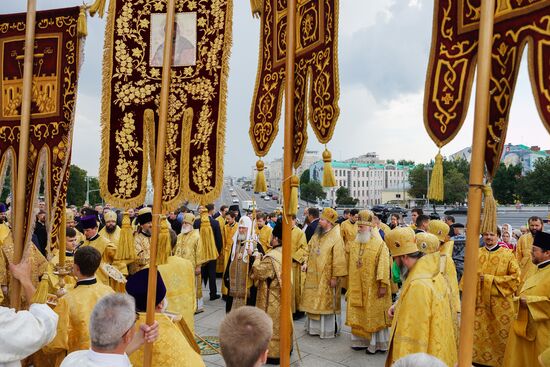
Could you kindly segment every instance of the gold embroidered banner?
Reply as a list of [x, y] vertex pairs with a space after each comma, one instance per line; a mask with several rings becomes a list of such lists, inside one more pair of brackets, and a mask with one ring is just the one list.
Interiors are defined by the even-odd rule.
[[[301, 163], [307, 144], [307, 111], [312, 129], [321, 143], [328, 143], [332, 137], [339, 113], [338, 101], [339, 91], [337, 48], [338, 32], [338, 0], [299, 0], [297, 6], [296, 26], [297, 32], [297, 44], [295, 64], [295, 85], [294, 148], [294, 164], [297, 168]], [[249, 133], [256, 154], [261, 157], [267, 154], [277, 134], [284, 86], [286, 49], [287, 5], [286, 0], [264, 0], [261, 15], [260, 56], [254, 96], [251, 111], [251, 124]]]
[[[50, 243], [57, 243], [62, 211], [65, 203], [68, 183], [77, 82], [83, 42], [78, 31], [79, 7], [37, 12], [34, 48], [33, 83], [29, 144], [29, 152], [19, 152], [20, 126], [23, 77], [23, 67], [26, 21], [26, 13], [0, 15], [0, 87], [2, 95], [0, 102], [0, 172], [2, 177], [6, 172], [7, 166], [11, 165], [11, 178], [16, 177], [18, 154], [28, 154], [27, 179], [25, 197], [25, 243], [29, 242], [34, 222], [34, 215], [32, 211], [38, 195], [41, 177], [43, 176], [46, 207], [49, 212], [47, 222]], [[12, 194], [15, 190], [15, 182], [12, 178]]]
[[[231, 41], [232, 0], [197, 1], [193, 0], [178, 0], [176, 4], [175, 30], [167, 129], [167, 142], [164, 171], [163, 206], [164, 210], [173, 210], [185, 200], [197, 202], [212, 201], [219, 196], [223, 182], [223, 157], [225, 131], [228, 64]], [[122, 207], [136, 206], [144, 203], [149, 166], [153, 169], [155, 149], [155, 126], [158, 122], [158, 109], [160, 97], [166, 4], [166, 0], [111, 0], [107, 19], [103, 66], [102, 123], [102, 148], [100, 182], [102, 196], [109, 202]]]
[[[496, 5], [492, 57], [492, 74], [490, 84], [490, 118], [487, 130], [486, 152], [485, 161], [489, 174], [493, 177], [497, 170], [505, 141], [510, 109], [518, 72], [524, 47], [528, 44], [528, 62], [533, 93], [542, 121], [550, 132], [550, 40], [550, 0], [497, 0]], [[431, 54], [427, 76], [424, 104], [425, 126], [433, 141], [439, 146], [443, 146], [453, 139], [460, 129], [465, 118], [470, 97], [477, 54], [477, 45], [480, 10], [480, 0], [435, 0]]]

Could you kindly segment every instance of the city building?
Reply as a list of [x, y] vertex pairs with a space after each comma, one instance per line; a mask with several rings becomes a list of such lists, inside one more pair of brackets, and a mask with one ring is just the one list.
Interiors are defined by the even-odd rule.
[[[396, 192], [403, 193], [408, 197], [407, 191], [410, 187], [408, 179], [409, 170], [414, 166], [406, 166], [393, 164], [379, 163], [367, 163], [359, 162], [354, 159], [345, 161], [332, 161], [332, 165], [335, 175], [337, 186], [333, 188], [326, 189], [327, 193], [327, 200], [331, 205], [335, 205], [336, 195], [336, 191], [341, 187], [346, 187], [349, 191], [350, 196], [359, 200], [358, 205], [362, 207], [371, 206], [385, 203], [384, 198], [384, 192], [388, 191], [387, 197], [392, 201], [396, 200]], [[310, 168], [310, 178], [313, 180], [322, 181], [324, 164], [324, 161], [317, 161]]]
[[[534, 169], [535, 162], [539, 159], [550, 157], [550, 150], [541, 150], [541, 148], [537, 146], [533, 146], [529, 147], [521, 144], [520, 145], [506, 144], [504, 147], [501, 162], [507, 166], [512, 165], [522, 165], [522, 174], [524, 175], [530, 172]], [[449, 159], [455, 160], [458, 159], [464, 159], [470, 162], [471, 158], [471, 147], [467, 147], [449, 156]]]

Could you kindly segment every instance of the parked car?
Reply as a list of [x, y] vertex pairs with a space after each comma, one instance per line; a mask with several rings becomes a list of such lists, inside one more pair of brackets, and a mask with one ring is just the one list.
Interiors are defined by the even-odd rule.
[[468, 210], [467, 206], [458, 206], [444, 211], [444, 214], [447, 215], [467, 215], [467, 210]]
[[239, 199], [235, 197], [232, 199], [232, 203], [239, 203]]
[[407, 217], [408, 213], [406, 209], [395, 205], [377, 205], [370, 208], [373, 212], [382, 222], [386, 223], [391, 214], [395, 213], [399, 214], [403, 217]]
[[271, 197], [266, 195], [264, 198], [265, 201], [270, 201], [271, 199]]
[[278, 195], [272, 195], [271, 199], [276, 201], [277, 200], [279, 199]]

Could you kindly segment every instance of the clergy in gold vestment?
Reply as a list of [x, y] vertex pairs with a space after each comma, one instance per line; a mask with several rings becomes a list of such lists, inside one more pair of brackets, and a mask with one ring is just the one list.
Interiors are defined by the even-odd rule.
[[[67, 227], [66, 230], [66, 239], [65, 264], [67, 269], [71, 269], [74, 262], [74, 254], [77, 244], [77, 236], [76, 232], [73, 228]], [[59, 284], [59, 276], [55, 274], [59, 261], [59, 253], [57, 249], [55, 249], [54, 254], [48, 265], [48, 277], [50, 285], [49, 293], [56, 294], [60, 287]], [[76, 283], [76, 278], [71, 274], [64, 276], [65, 290], [73, 288]]]
[[443, 277], [439, 271], [439, 256], [426, 255], [418, 250], [414, 231], [409, 227], [393, 229], [385, 238], [387, 246], [400, 269], [403, 282], [400, 296], [396, 304], [389, 309], [389, 315], [393, 315], [392, 326], [390, 334], [390, 344], [385, 367], [390, 367], [397, 360], [409, 354], [418, 353], [427, 353], [440, 359], [449, 366], [454, 366], [457, 361], [457, 352], [447, 286]]
[[355, 239], [349, 242], [348, 286], [346, 296], [347, 302], [346, 325], [351, 327], [352, 348], [357, 350], [362, 349], [367, 349], [369, 353], [374, 353], [387, 350], [389, 339], [389, 327], [391, 323], [387, 315], [387, 311], [391, 306], [390, 271], [390, 255], [387, 247], [373, 223], [373, 213], [369, 210], [362, 210], [358, 215], [357, 226], [358, 230]]
[[150, 207], [146, 207], [139, 210], [137, 218], [139, 225], [138, 230], [134, 237], [134, 242], [137, 259], [132, 263], [128, 265], [128, 270], [130, 275], [135, 273], [149, 266], [151, 233], [152, 227], [152, 212]]
[[[223, 269], [226, 268], [229, 261], [229, 258], [234, 240], [234, 236], [236, 235], [238, 228], [236, 221], [237, 214], [234, 212], [228, 212], [226, 216], [225, 225], [223, 228], [223, 247], [222, 251], [223, 255]], [[227, 296], [228, 289], [222, 281], [222, 295]]]
[[[151, 366], [174, 367], [200, 367], [205, 365], [198, 353], [194, 350], [190, 343], [195, 343], [194, 340], [189, 341], [187, 337], [193, 338], [192, 334], [186, 337], [168, 316], [164, 313], [166, 306], [165, 295], [166, 297], [166, 288], [162, 276], [157, 273], [157, 291], [155, 297], [156, 310], [155, 315], [155, 319], [159, 324], [159, 338], [153, 343], [152, 362]], [[139, 319], [138, 324], [145, 323], [147, 302], [147, 290], [149, 269], [147, 268], [129, 277], [126, 286], [127, 293], [134, 297], [137, 311], [139, 315]], [[143, 346], [130, 355], [130, 361], [134, 367], [139, 367], [143, 366], [144, 354], [144, 348]]]
[[322, 338], [333, 338], [339, 332], [341, 324], [341, 300], [339, 280], [348, 274], [345, 265], [345, 252], [343, 242], [340, 234], [339, 227], [336, 223], [338, 215], [333, 208], [324, 208], [316, 230], [309, 243], [309, 255], [301, 270], [307, 271], [302, 298], [301, 310], [307, 313], [306, 330], [310, 335], [318, 335]]
[[101, 256], [98, 250], [90, 246], [82, 247], [75, 253], [73, 272], [77, 279], [75, 287], [69, 291], [66, 295], [59, 299], [58, 303], [54, 310], [59, 316], [59, 321], [57, 327], [57, 334], [53, 341], [42, 349], [47, 354], [56, 354], [58, 357], [56, 365], [59, 365], [65, 355], [76, 350], [87, 349], [90, 347], [89, 329], [89, 320], [92, 310], [99, 299], [108, 294], [113, 293], [113, 290], [108, 286], [97, 281], [94, 275], [101, 262]]
[[504, 367], [537, 366], [537, 357], [550, 347], [550, 234], [543, 232], [536, 232], [532, 247], [532, 261], [537, 268], [533, 275], [525, 281], [518, 297], [514, 298], [515, 319], [510, 330], [505, 352]]
[[117, 213], [113, 211], [109, 211], [104, 215], [105, 225], [99, 232], [100, 235], [110, 241], [114, 246], [118, 248], [119, 241], [121, 228], [117, 224]]
[[[346, 262], [346, 269], [350, 268], [349, 267], [349, 255], [350, 251], [349, 246], [351, 242], [355, 240], [357, 232], [357, 224], [356, 224], [358, 213], [358, 209], [351, 209], [350, 212], [349, 218], [343, 221], [340, 225], [340, 231], [344, 245]], [[347, 276], [342, 279], [341, 287], [347, 289], [348, 285], [348, 278]]]
[[234, 241], [227, 266], [223, 276], [223, 280], [228, 290], [228, 294], [226, 302], [226, 312], [230, 312], [232, 308], [236, 309], [249, 303], [250, 288], [252, 284], [250, 277], [251, 268], [249, 264], [252, 259], [252, 255], [255, 251], [256, 244], [252, 238], [251, 232], [253, 224], [250, 218], [245, 216], [240, 219], [238, 226], [239, 226], [237, 234], [234, 239]]
[[[116, 249], [115, 245], [105, 238], [99, 235], [96, 216], [92, 215], [91, 216], [87, 216], [81, 219], [81, 224], [83, 228], [86, 239], [85, 240], [80, 247], [91, 246], [98, 250], [102, 256], [102, 264], [113, 264], [116, 253]], [[96, 274], [97, 280], [104, 284], [109, 285], [109, 275], [104, 271], [104, 267], [101, 265]]]
[[225, 246], [225, 241], [224, 230], [226, 223], [226, 213], [228, 210], [227, 206], [222, 205], [218, 213], [214, 217], [218, 222], [222, 237], [222, 251], [219, 252], [218, 258], [216, 264], [216, 273], [218, 274], [223, 273], [224, 269], [224, 254], [223, 249]]
[[258, 245], [262, 247], [263, 253], [267, 253], [271, 248], [270, 243], [271, 239], [272, 227], [266, 224], [267, 216], [265, 213], [261, 212], [257, 213], [256, 220], [256, 224], [255, 233], [257, 237]]
[[498, 245], [498, 238], [497, 233], [486, 231], [483, 235], [485, 246], [479, 249], [479, 257], [478, 270], [479, 278], [478, 282], [474, 328], [473, 362], [486, 366], [502, 366], [507, 341], [513, 319], [513, 296], [516, 292], [519, 282], [519, 268], [516, 258], [510, 250]]
[[292, 286], [291, 305], [291, 309], [295, 317], [303, 317], [303, 313], [299, 308], [301, 301], [303, 285], [305, 278], [305, 274], [301, 270], [302, 264], [306, 261], [309, 252], [305, 234], [301, 229], [296, 226], [296, 216], [292, 215], [292, 229], [291, 233], [292, 243], [292, 250], [291, 254], [292, 258]]
[[538, 269], [531, 260], [531, 253], [534, 235], [543, 230], [543, 220], [539, 217], [533, 216], [528, 219], [529, 232], [521, 236], [518, 241], [516, 247], [516, 257], [520, 267], [520, 283], [519, 290], [521, 290], [523, 283]]
[[83, 233], [82, 233], [76, 228], [76, 224], [77, 224], [74, 217], [74, 211], [71, 209], [66, 209], [66, 224], [67, 228], [71, 228], [75, 230], [76, 232], [76, 240], [77, 246], [78, 246], [85, 241], [85, 237]]
[[281, 248], [282, 232], [282, 222], [278, 221], [272, 232], [272, 239], [270, 243], [271, 250], [263, 258], [258, 251], [252, 267], [252, 279], [258, 281], [258, 288], [256, 302], [256, 306], [266, 312], [271, 318], [273, 322], [273, 333], [268, 348], [268, 363], [273, 364], [279, 364], [280, 352], [280, 332], [279, 328], [280, 324], [281, 288], [282, 246]]
[[205, 259], [203, 257], [201, 237], [198, 229], [193, 229], [193, 224], [195, 220], [194, 215], [190, 213], [185, 213], [183, 219], [181, 233], [178, 235], [176, 245], [173, 251], [174, 255], [190, 261], [193, 269], [194, 279], [195, 298], [197, 303], [196, 308], [197, 312], [202, 312], [203, 308], [203, 300], [201, 280], [201, 266], [205, 263]]

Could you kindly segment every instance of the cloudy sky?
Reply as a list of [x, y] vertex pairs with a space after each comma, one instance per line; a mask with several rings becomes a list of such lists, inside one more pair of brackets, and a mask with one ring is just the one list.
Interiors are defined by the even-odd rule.
[[[340, 0], [339, 54], [341, 91], [340, 102], [341, 113], [333, 139], [329, 145], [335, 159], [344, 159], [374, 151], [384, 159], [412, 159], [418, 162], [426, 162], [434, 157], [436, 148], [424, 129], [422, 114], [423, 92], [431, 35], [433, 1], [421, 0]], [[256, 74], [259, 30], [259, 20], [251, 18], [249, 1], [234, 0], [233, 41], [230, 64], [225, 162], [225, 173], [231, 175], [249, 175], [256, 159], [248, 138], [249, 114]], [[73, 148], [73, 163], [87, 170], [90, 176], [98, 175], [100, 151], [100, 127], [101, 63], [105, 20], [90, 18], [88, 22], [89, 35], [86, 41], [84, 62], [80, 74]], [[507, 141], [514, 144], [537, 145], [550, 150], [550, 137], [540, 121], [530, 87], [525, 59], [520, 71], [511, 113]], [[472, 132], [473, 102], [466, 121], [458, 136], [442, 150], [444, 155], [449, 155], [471, 144]], [[39, 9], [79, 5], [83, 1], [73, 0], [37, 0]], [[3, 1], [0, 10], [4, 13], [25, 11], [26, 1]], [[282, 128], [267, 160], [282, 156]], [[308, 148], [322, 150], [310, 130]]]

